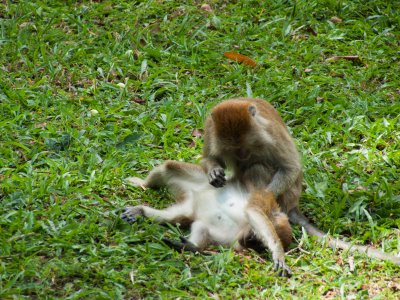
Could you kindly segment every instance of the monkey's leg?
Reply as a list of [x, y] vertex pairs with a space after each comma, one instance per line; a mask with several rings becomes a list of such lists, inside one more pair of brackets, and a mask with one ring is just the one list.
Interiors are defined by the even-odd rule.
[[136, 177], [130, 177], [125, 180], [134, 186], [138, 186], [146, 188], [154, 188], [167, 187], [174, 196], [182, 197], [186, 192], [190, 192], [192, 187], [191, 184], [195, 184], [195, 185], [207, 183], [207, 177], [200, 165], [170, 160], [169, 160], [153, 169], [144, 180]]
[[246, 210], [247, 219], [250, 224], [253, 231], [261, 242], [267, 247], [271, 250], [274, 263], [274, 269], [278, 271], [278, 275], [283, 277], [288, 276], [292, 273], [290, 269], [285, 263], [284, 250], [281, 242], [276, 232], [273, 224], [267, 216], [258, 209], [254, 207], [250, 206]]
[[281, 195], [277, 198], [279, 205], [283, 212], [287, 213], [293, 209], [299, 206], [299, 200], [301, 195], [302, 189], [302, 173], [297, 179], [293, 185]]
[[191, 233], [189, 239], [181, 237], [181, 241], [177, 241], [164, 238], [163, 241], [170, 247], [178, 251], [182, 251], [199, 252], [207, 246], [209, 239], [209, 231], [207, 227], [203, 222], [199, 221], [194, 221], [191, 226]]
[[191, 219], [192, 215], [192, 206], [190, 201], [185, 201], [161, 210], [142, 205], [134, 206], [127, 207], [123, 209], [121, 216], [122, 219], [130, 223], [132, 223], [136, 221], [138, 217], [143, 216], [147, 218], [153, 218], [156, 222], [163, 223], [171, 223], [175, 224], [180, 223], [184, 223]]
[[204, 249], [208, 244], [210, 239], [210, 235], [208, 227], [201, 221], [196, 221], [192, 223], [190, 236], [188, 240], [195, 245], [200, 249]]

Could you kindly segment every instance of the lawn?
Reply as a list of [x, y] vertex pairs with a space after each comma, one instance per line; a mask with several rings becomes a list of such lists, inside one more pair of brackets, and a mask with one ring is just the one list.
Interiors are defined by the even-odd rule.
[[[130, 225], [119, 219], [119, 210], [125, 206], [143, 203], [162, 208], [173, 201], [165, 191], [140, 190], [126, 185], [123, 179], [129, 176], [144, 176], [151, 169], [168, 158], [198, 163], [201, 159], [203, 122], [212, 106], [230, 97], [249, 96], [264, 98], [278, 109], [295, 139], [302, 156], [305, 182], [300, 207], [319, 228], [360, 244], [372, 245], [396, 256], [400, 251], [400, 2], [383, 0], [365, 1], [302, 0], [296, 1], [209, 1], [206, 7], [202, 1], [1, 1], [0, 9], [0, 299], [193, 299], [400, 299], [400, 267], [388, 262], [369, 259], [362, 255], [329, 249], [294, 226], [294, 242], [287, 256], [287, 262], [294, 274], [291, 278], [279, 278], [274, 275], [270, 254], [236, 253], [231, 249], [215, 248], [208, 254], [176, 253], [161, 242], [162, 237], [177, 238], [188, 231], [180, 227], [158, 225], [148, 219]], [[233, 61], [223, 55], [228, 51], [238, 52], [258, 62], [256, 67]]]

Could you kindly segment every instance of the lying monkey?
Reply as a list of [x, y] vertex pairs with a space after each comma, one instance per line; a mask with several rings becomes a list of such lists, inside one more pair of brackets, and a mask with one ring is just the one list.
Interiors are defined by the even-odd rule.
[[150, 172], [145, 180], [133, 176], [127, 179], [132, 185], [151, 188], [167, 187], [176, 199], [176, 203], [165, 209], [160, 210], [141, 205], [124, 208], [121, 218], [129, 222], [134, 222], [140, 216], [151, 218], [160, 223], [185, 224], [191, 224], [191, 233], [188, 239], [182, 238], [182, 242], [163, 239], [170, 246], [179, 250], [183, 249], [195, 252], [203, 250], [209, 244], [232, 246], [237, 250], [247, 246], [247, 242], [254, 235], [261, 244], [271, 250], [275, 268], [280, 276], [289, 276], [291, 271], [284, 261], [284, 249], [291, 243], [292, 233], [288, 218], [280, 209], [273, 194], [261, 189], [243, 185], [237, 178], [228, 179], [223, 187], [216, 188], [209, 184], [208, 176], [200, 166], [192, 164], [174, 161], [167, 161]]

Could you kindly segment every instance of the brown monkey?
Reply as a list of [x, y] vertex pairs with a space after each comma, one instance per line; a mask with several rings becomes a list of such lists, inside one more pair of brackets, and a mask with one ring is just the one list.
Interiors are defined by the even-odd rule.
[[[282, 210], [287, 213], [291, 222], [302, 226], [311, 234], [321, 239], [326, 238], [326, 234], [315, 227], [308, 220], [299, 210], [299, 201], [301, 190], [302, 174], [299, 153], [283, 121], [276, 110], [267, 102], [261, 99], [239, 98], [225, 101], [215, 106], [210, 116], [206, 119], [202, 167], [208, 175], [210, 184], [216, 187], [223, 187], [226, 181], [224, 169], [232, 169], [233, 177], [246, 186], [253, 185], [258, 189], [263, 188], [275, 195]], [[389, 260], [400, 265], [400, 257], [393, 256], [372, 248], [363, 246], [355, 246], [338, 239], [328, 239], [330, 246], [363, 252], [371, 257]], [[248, 207], [260, 207], [260, 201], [254, 202], [250, 201]], [[258, 212], [254, 212], [249, 218], [255, 217]]]
[[237, 250], [247, 246], [254, 233], [261, 245], [270, 249], [275, 263], [275, 269], [279, 269], [280, 276], [288, 276], [292, 273], [284, 263], [282, 255], [283, 251], [291, 242], [292, 234], [291, 229], [287, 215], [281, 212], [273, 194], [263, 189], [249, 189], [236, 179], [228, 179], [224, 187], [217, 189], [209, 184], [207, 175], [199, 165], [173, 161], [168, 161], [151, 171], [145, 180], [134, 177], [126, 179], [133, 185], [152, 188], [167, 187], [177, 201], [174, 205], [161, 210], [141, 205], [124, 208], [121, 218], [129, 222], [134, 222], [138, 216], [151, 217], [156, 221], [163, 223], [178, 223], [191, 225], [191, 231], [189, 239], [182, 238], [182, 242], [163, 239], [167, 244], [179, 250], [200, 251], [210, 244], [234, 246]]

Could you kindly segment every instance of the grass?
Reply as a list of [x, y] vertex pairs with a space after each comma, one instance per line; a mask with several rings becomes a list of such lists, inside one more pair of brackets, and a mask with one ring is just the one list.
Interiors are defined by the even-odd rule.
[[[396, 299], [400, 291], [399, 266], [326, 248], [294, 227], [296, 241], [286, 258], [295, 275], [289, 279], [274, 278], [269, 255], [237, 254], [230, 249], [220, 249], [213, 255], [178, 254], [159, 242], [164, 235], [174, 238], [187, 231], [172, 226], [162, 227], [146, 220], [133, 225], [124, 224], [118, 217], [118, 208], [144, 202], [161, 208], [171, 201], [165, 192], [142, 191], [125, 186], [122, 180], [129, 176], [143, 176], [154, 166], [167, 159], [199, 162], [202, 145], [200, 130], [211, 106], [227, 98], [241, 96], [261, 97], [273, 103], [283, 117], [296, 140], [303, 157], [304, 187], [300, 206], [319, 228], [364, 244], [370, 244], [394, 254], [400, 252], [400, 192], [399, 179], [400, 157], [399, 77], [400, 5], [394, 1], [335, 1], [331, 0], [293, 1], [210, 1], [211, 13], [201, 10], [201, 2], [171, 1], [2, 1], [0, 8], [0, 299], [118, 299], [159, 298], [266, 299]], [[259, 67], [252, 68], [227, 60], [223, 51], [237, 51], [256, 60]], [[359, 55], [359, 60], [328, 60], [339, 55]]]

